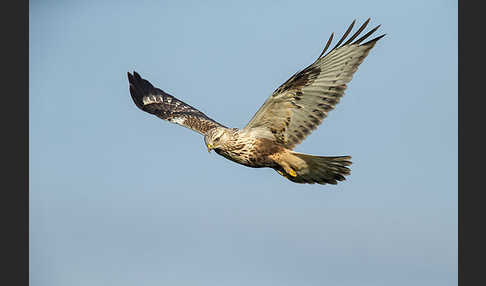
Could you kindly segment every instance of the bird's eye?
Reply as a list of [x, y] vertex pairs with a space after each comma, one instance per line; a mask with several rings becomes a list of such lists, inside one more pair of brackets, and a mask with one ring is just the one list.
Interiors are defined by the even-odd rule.
[[218, 138], [215, 138], [214, 142], [219, 142], [220, 138], [221, 137], [216, 137]]

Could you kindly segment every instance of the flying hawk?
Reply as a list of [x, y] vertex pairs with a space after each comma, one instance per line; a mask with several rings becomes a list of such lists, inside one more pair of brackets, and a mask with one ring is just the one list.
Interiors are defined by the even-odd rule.
[[186, 127], [202, 134], [209, 152], [213, 150], [220, 155], [239, 164], [255, 168], [267, 167], [272, 168], [289, 180], [296, 183], [336, 184], [350, 174], [351, 156], [315, 156], [291, 151], [294, 147], [305, 139], [323, 120], [339, 101], [357, 69], [369, 52], [383, 35], [362, 43], [380, 27], [378, 26], [356, 40], [371, 19], [369, 19], [345, 42], [356, 21], [353, 21], [337, 44], [325, 55], [332, 41], [332, 33], [324, 49], [317, 59], [310, 66], [295, 74], [273, 92], [245, 127], [241, 129], [225, 127], [195, 108], [155, 87], [136, 72], [128, 75], [130, 94], [137, 107], [160, 118]]

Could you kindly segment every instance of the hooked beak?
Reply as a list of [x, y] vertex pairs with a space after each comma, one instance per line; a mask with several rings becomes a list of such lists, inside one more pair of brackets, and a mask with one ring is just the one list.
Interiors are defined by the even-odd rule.
[[210, 144], [207, 144], [208, 152], [209, 154], [213, 148], [214, 150], [214, 146]]

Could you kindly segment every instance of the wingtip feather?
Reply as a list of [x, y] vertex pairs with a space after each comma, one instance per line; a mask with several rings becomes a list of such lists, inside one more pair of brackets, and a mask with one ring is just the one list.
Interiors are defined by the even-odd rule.
[[[371, 20], [370, 16], [347, 41], [343, 43], [343, 42], [347, 37], [350, 33], [356, 22], [355, 18], [350, 25], [336, 45], [329, 51], [329, 53], [338, 48], [351, 44], [351, 45], [358, 44], [358, 45], [372, 34], [381, 27], [381, 24], [377, 26], [371, 30], [363, 36], [357, 40], [353, 42], [352, 41], [364, 30]], [[317, 59], [322, 58], [329, 47], [333, 38], [334, 33], [332, 33], [324, 49], [321, 53]], [[374, 41], [381, 39], [385, 34], [384, 34], [367, 42], [361, 45], [369, 44]]]

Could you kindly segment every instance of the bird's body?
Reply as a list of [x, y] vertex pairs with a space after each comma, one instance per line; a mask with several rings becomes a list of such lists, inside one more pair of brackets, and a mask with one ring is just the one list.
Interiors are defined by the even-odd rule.
[[219, 146], [217, 147], [212, 147], [215, 151], [215, 152], [224, 157], [235, 162], [246, 166], [255, 168], [270, 167], [274, 167], [275, 163], [271, 158], [271, 156], [277, 153], [282, 152], [285, 148], [276, 144], [274, 144], [272, 140], [258, 136], [255, 132], [245, 130], [233, 129], [224, 129], [224, 134], [218, 143], [211, 143], [205, 144], [211, 146]]
[[[346, 166], [352, 164], [348, 160], [350, 156], [330, 157], [321, 157], [297, 153], [275, 142], [271, 138], [267, 138], [259, 130], [240, 130], [233, 128], [218, 127], [211, 130], [205, 137], [205, 142], [209, 151], [213, 150], [220, 155], [230, 160], [243, 165], [254, 168], [262, 168], [264, 167], [273, 168], [283, 176], [295, 182], [306, 183], [319, 182], [334, 183], [338, 180], [344, 180], [343, 174], [349, 174], [349, 170]], [[333, 172], [324, 172], [327, 177], [323, 178], [322, 170], [316, 174], [309, 175], [311, 167], [309, 168], [314, 161], [321, 161], [325, 162], [326, 166], [322, 168], [328, 170], [333, 169]], [[316, 165], [315, 168], [320, 167]]]
[[334, 184], [345, 179], [344, 176], [349, 174], [350, 156], [340, 156], [334, 157], [316, 156], [294, 152], [292, 149], [317, 127], [339, 101], [354, 73], [370, 50], [384, 34], [363, 44], [359, 44], [380, 27], [375, 28], [359, 39], [351, 43], [368, 24], [369, 18], [345, 43], [341, 44], [353, 27], [354, 21], [339, 42], [328, 54], [324, 55], [332, 39], [332, 35], [322, 53], [312, 65], [294, 75], [277, 89], [272, 94], [243, 129], [228, 128], [213, 120], [200, 111], [155, 87], [136, 73], [128, 75], [132, 99], [139, 108], [171, 122], [187, 127], [204, 135], [205, 143], [209, 151], [214, 150], [218, 154], [232, 161], [249, 167], [258, 168], [266, 167], [275, 169], [281, 175], [296, 183], [305, 183]]

